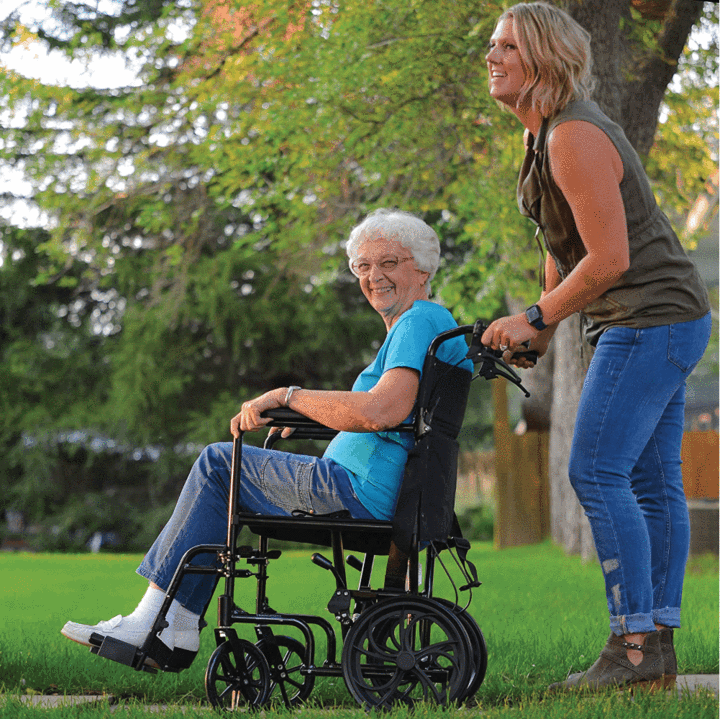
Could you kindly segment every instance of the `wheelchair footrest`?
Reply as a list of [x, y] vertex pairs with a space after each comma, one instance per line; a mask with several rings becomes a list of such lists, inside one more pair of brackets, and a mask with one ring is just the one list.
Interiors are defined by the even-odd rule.
[[157, 637], [150, 639], [140, 648], [112, 637], [93, 633], [90, 637], [91, 646], [89, 651], [99, 656], [131, 667], [139, 671], [143, 671], [154, 674], [160, 669], [164, 671], [176, 673], [187, 668], [191, 665], [196, 653], [180, 649], [172, 650]]
[[93, 633], [90, 638], [92, 645], [90, 651], [98, 656], [130, 666], [134, 666], [135, 658], [138, 651], [137, 647], [109, 636], [104, 636]]

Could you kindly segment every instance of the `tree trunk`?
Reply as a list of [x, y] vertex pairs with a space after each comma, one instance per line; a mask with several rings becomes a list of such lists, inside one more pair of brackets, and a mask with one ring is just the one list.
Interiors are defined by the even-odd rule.
[[581, 390], [593, 349], [582, 339], [580, 319], [577, 314], [561, 323], [554, 337], [555, 353], [553, 384], [554, 389], [551, 408], [551, 425], [549, 453], [551, 539], [565, 548], [568, 553], [581, 554], [585, 559], [595, 556], [589, 524], [570, 484], [568, 474], [568, 462]]

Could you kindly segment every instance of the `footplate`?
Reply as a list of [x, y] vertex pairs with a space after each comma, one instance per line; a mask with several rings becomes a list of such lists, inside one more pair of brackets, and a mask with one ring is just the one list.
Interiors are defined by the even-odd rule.
[[144, 671], [155, 675], [159, 669], [170, 672], [178, 672], [190, 665], [185, 658], [179, 661], [180, 657], [175, 657], [176, 652], [174, 652], [155, 636], [140, 648], [112, 637], [93, 633], [90, 637], [91, 646], [90, 651], [98, 656], [129, 666], [138, 671]]

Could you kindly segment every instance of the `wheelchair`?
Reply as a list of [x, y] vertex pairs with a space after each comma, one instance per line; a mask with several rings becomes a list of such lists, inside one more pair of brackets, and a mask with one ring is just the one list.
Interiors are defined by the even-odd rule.
[[[472, 379], [504, 377], [528, 394], [515, 371], [502, 360], [500, 353], [482, 345], [480, 339], [487, 326], [481, 321], [444, 331], [433, 340], [427, 352], [412, 423], [401, 425], [394, 430], [413, 434], [415, 444], [410, 452], [393, 521], [353, 519], [343, 514], [280, 517], [250, 514], [237, 510], [242, 437], [234, 439], [226, 545], [199, 545], [188, 550], [179, 564], [147, 640], [138, 648], [110, 637], [91, 635], [91, 652], [140, 670], [178, 672], [189, 667], [195, 654], [167, 648], [157, 636], [168, 624], [165, 618], [183, 577], [192, 573], [211, 574], [226, 584], [218, 599], [217, 646], [206, 667], [205, 688], [210, 705], [219, 709], [259, 708], [275, 700], [290, 708], [308, 700], [318, 677], [342, 677], [351, 696], [367, 710], [428, 701], [441, 705], [464, 702], [475, 694], [484, 680], [489, 656], [482, 632], [468, 610], [474, 589], [480, 586], [476, 568], [468, 558], [470, 544], [462, 535], [453, 510], [455, 493], [459, 434]], [[270, 538], [330, 548], [332, 560], [315, 551], [310, 561], [333, 575], [335, 587], [326, 608], [339, 624], [339, 633], [325, 616], [280, 612], [270, 606], [267, 592], [268, 566], [282, 551], [268, 548]], [[292, 439], [329, 439], [336, 433], [289, 409], [268, 410], [269, 427], [293, 427]], [[441, 362], [435, 354], [442, 343], [461, 334], [470, 337], [467, 358], [473, 361], [475, 372]], [[257, 580], [254, 612], [240, 608], [234, 602], [235, 581], [246, 577]], [[453, 597], [435, 596], [434, 587], [438, 567], [449, 577]], [[375, 557], [388, 557], [381, 586], [371, 587]], [[258, 537], [257, 547], [237, 546], [239, 531], [245, 525]], [[255, 632], [255, 642], [239, 636], [237, 625], [249, 625]], [[350, 586], [345, 564], [359, 574], [356, 590]], [[192, 563], [199, 555], [215, 555], [214, 564]], [[280, 431], [268, 434], [266, 448], [280, 440]], [[319, 638], [324, 638], [324, 652], [318, 652]], [[536, 360], [536, 352], [523, 354]]]

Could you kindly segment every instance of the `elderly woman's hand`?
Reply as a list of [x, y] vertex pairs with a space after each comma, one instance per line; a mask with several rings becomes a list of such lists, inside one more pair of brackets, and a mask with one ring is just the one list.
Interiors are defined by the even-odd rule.
[[258, 431], [267, 425], [272, 420], [269, 418], [262, 418], [261, 413], [267, 410], [284, 406], [284, 399], [287, 389], [285, 388], [278, 388], [262, 395], [256, 398], [243, 403], [240, 413], [233, 417], [230, 424], [231, 433], [234, 437], [238, 437], [241, 432], [254, 431]]

